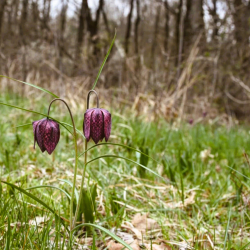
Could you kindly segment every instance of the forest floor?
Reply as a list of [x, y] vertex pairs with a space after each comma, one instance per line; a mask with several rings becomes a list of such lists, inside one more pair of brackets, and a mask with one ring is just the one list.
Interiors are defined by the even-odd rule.
[[[31, 123], [42, 118], [41, 116], [6, 106], [1, 106], [0, 127], [0, 170], [1, 180], [15, 185], [33, 196], [26, 195], [22, 191], [2, 183], [0, 190], [0, 249], [126, 249], [111, 235], [115, 235], [135, 249], [250, 249], [250, 165], [248, 159], [250, 152], [250, 128], [246, 126], [229, 127], [216, 125], [216, 121], [206, 124], [183, 124], [178, 127], [169, 124], [162, 119], [157, 122], [145, 122], [145, 117], [136, 117], [130, 110], [109, 110], [112, 114], [112, 130], [109, 142], [127, 145], [127, 147], [109, 144], [97, 146], [88, 152], [88, 160], [104, 155], [115, 155], [120, 157], [107, 157], [96, 160], [87, 165], [85, 184], [85, 194], [96, 188], [95, 200], [91, 203], [95, 207], [93, 217], [89, 222], [107, 229], [111, 234], [97, 228], [80, 227], [70, 243], [67, 229], [69, 225], [69, 199], [66, 194], [71, 193], [74, 170], [74, 147], [72, 135], [61, 126], [61, 138], [52, 156], [41, 152], [38, 146], [33, 150], [34, 137]], [[1, 94], [0, 101], [35, 111], [46, 113], [48, 105], [42, 95], [38, 100], [19, 97], [13, 94]], [[51, 116], [58, 120], [72, 124], [65, 107], [54, 104], [51, 111]], [[76, 105], [72, 110], [77, 127], [81, 132], [84, 112]], [[79, 158], [79, 167], [77, 173], [77, 188], [79, 189], [83, 168], [84, 156]], [[41, 200], [63, 218], [64, 225], [44, 206], [32, 197]], [[78, 148], [81, 154], [84, 150], [84, 138], [78, 134]], [[155, 160], [150, 159], [128, 147], [143, 151]], [[153, 173], [135, 164], [140, 163], [153, 171]], [[89, 147], [95, 145], [90, 141]]]

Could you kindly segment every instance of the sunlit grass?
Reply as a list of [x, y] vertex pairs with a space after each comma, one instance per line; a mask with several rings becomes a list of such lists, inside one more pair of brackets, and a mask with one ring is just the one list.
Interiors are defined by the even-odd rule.
[[[161, 226], [156, 230], [149, 230], [143, 237], [144, 243], [158, 244], [162, 241], [173, 249], [179, 249], [181, 244], [196, 249], [244, 249], [249, 240], [249, 209], [250, 167], [244, 154], [250, 153], [249, 128], [239, 126], [231, 129], [215, 125], [191, 125], [183, 123], [178, 129], [162, 120], [150, 123], [142, 117], [135, 117], [129, 110], [122, 112], [122, 116], [117, 109], [112, 115], [112, 130], [110, 142], [121, 143], [147, 153], [157, 161], [143, 159], [140, 153], [113, 145], [102, 145], [89, 150], [88, 161], [102, 155], [115, 155], [128, 158], [144, 165], [163, 177], [163, 179], [147, 171], [143, 171], [133, 163], [120, 158], [103, 158], [89, 164], [87, 168], [87, 181], [89, 187], [97, 184], [95, 223], [110, 230], [114, 228], [135, 235], [123, 225], [129, 226], [135, 214], [139, 212], [146, 213]], [[74, 159], [72, 136], [67, 130], [61, 127], [61, 139], [53, 155], [42, 154], [39, 149], [33, 150], [33, 139], [32, 121], [40, 119], [40, 116], [1, 106], [0, 127], [0, 167], [1, 179], [12, 183], [24, 189], [39, 185], [51, 185], [62, 189], [69, 194], [72, 186], [58, 179], [72, 180]], [[2, 184], [0, 203], [0, 248], [13, 249], [62, 249], [69, 246], [69, 234], [59, 219], [38, 203], [8, 186]], [[66, 194], [59, 190], [45, 187], [28, 191], [53, 208], [67, 225], [69, 217], [69, 200]], [[94, 233], [80, 230], [74, 244], [74, 249], [84, 249], [83, 245], [96, 245], [98, 249], [104, 249], [110, 240], [106, 234], [96, 229]], [[1, 95], [0, 101], [44, 113], [47, 111], [46, 99], [37, 101], [24, 99], [13, 95]], [[50, 112], [56, 119], [70, 123], [66, 110], [59, 106], [54, 106]], [[77, 128], [82, 131], [83, 114], [76, 108], [72, 111], [75, 118]], [[83, 161], [82, 157], [79, 166], [77, 180], [78, 188], [81, 180]], [[79, 134], [78, 139], [79, 154], [84, 151], [84, 141]], [[19, 125], [27, 124], [31, 125], [15, 128]], [[94, 238], [89, 244], [88, 237]]]

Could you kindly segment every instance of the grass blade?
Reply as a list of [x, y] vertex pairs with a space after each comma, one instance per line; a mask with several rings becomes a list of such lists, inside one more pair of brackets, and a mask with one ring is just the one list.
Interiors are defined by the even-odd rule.
[[228, 236], [228, 231], [230, 223], [231, 215], [231, 203], [229, 208], [228, 215], [228, 220], [225, 232], [224, 243], [224, 248], [223, 249], [225, 250], [226, 249], [226, 245]]
[[[79, 130], [76, 128], [76, 130], [85, 140], [85, 137], [83, 133]], [[73, 128], [73, 125], [63, 122], [60, 122], [60, 123], [70, 127]]]
[[225, 167], [226, 167], [234, 171], [245, 178], [249, 180], [250, 180], [250, 178], [247, 176], [243, 174], [235, 169], [231, 167], [226, 165]]
[[[41, 113], [36, 111], [30, 110], [23, 108], [13, 105], [5, 103], [0, 102], [0, 105], [2, 105], [17, 109], [28, 112], [41, 115], [45, 117], [51, 118], [52, 119], [62, 125], [66, 130], [72, 134], [72, 132], [64, 125], [68, 124], [66, 125], [70, 126], [72, 125], [63, 122], [63, 123], [46, 114]], [[20, 127], [28, 125], [27, 124], [23, 125], [18, 126]]]
[[110, 46], [108, 51], [100, 68], [97, 76], [93, 86], [92, 89], [93, 91], [94, 89], [95, 88], [101, 73], [104, 66], [108, 58], [114, 43], [116, 38], [116, 32], [115, 30], [115, 34]]
[[27, 126], [31, 126], [33, 124], [31, 123], [27, 123], [25, 124], [16, 126], [15, 128], [26, 127]]
[[250, 243], [249, 241], [248, 243], [238, 250], [245, 250], [248, 245], [249, 247]]
[[141, 151], [132, 147], [125, 145], [117, 143], [112, 143], [108, 142], [106, 143], [100, 143], [93, 146], [87, 149], [87, 150], [80, 154], [78, 158], [85, 154], [88, 151], [98, 146], [107, 145], [113, 145], [122, 147], [127, 148], [140, 153], [141, 154], [147, 157], [153, 161], [159, 164], [161, 163], [157, 161], [148, 155]]
[[[73, 189], [73, 182], [72, 184], [69, 180], [63, 179], [57, 179], [63, 182], [69, 184]], [[76, 200], [78, 203], [79, 197], [79, 195], [76, 188], [75, 189], [75, 194]]]
[[26, 195], [32, 199], [36, 201], [46, 208], [56, 216], [57, 218], [61, 220], [60, 216], [51, 208], [44, 202], [38, 198], [34, 195], [26, 191], [26, 190], [19, 187], [11, 183], [4, 181], [0, 180], [0, 182], [1, 182], [17, 190]]
[[[67, 126], [72, 128], [74, 127], [70, 124], [64, 122], [60, 122], [56, 120], [54, 118], [52, 119], [56, 121], [66, 128], [65, 126]], [[27, 126], [31, 126], [32, 124], [33, 123], [29, 123], [25, 124], [16, 126], [16, 128], [19, 128]], [[84, 140], [85, 138], [85, 137], [81, 131], [77, 129], [76, 130], [83, 138]], [[67, 130], [72, 134], [68, 129]]]
[[2, 77], [13, 80], [14, 81], [28, 85], [40, 90], [51, 95], [56, 98], [60, 98], [58, 96], [51, 92], [45, 89], [30, 83], [29, 83], [19, 80], [6, 76], [2, 75], [0, 75], [0, 77]]
[[135, 164], [144, 168], [158, 177], [164, 180], [165, 182], [165, 179], [161, 176], [152, 170], [147, 167], [143, 166], [143, 165], [128, 158], [120, 156], [114, 155], [103, 155], [98, 157], [97, 157], [93, 159], [88, 162], [87, 161], [87, 165], [92, 162], [101, 158], [111, 157], [116, 158], [125, 159], [123, 160], [129, 161]]
[[8, 218], [8, 225], [6, 235], [6, 244], [4, 250], [9, 250], [10, 249], [10, 245], [11, 231], [10, 222], [10, 218]]
[[73, 229], [73, 231], [80, 227], [84, 226], [88, 226], [96, 228], [104, 232], [110, 236], [116, 241], [123, 245], [125, 247], [130, 250], [133, 250], [133, 248], [132, 248], [125, 242], [117, 236], [108, 230], [107, 229], [95, 224], [88, 223], [85, 223], [81, 224], [77, 226]]
[[71, 199], [71, 196], [64, 190], [60, 188], [54, 186], [48, 185], [39, 185], [41, 186], [36, 186], [24, 189], [27, 190], [29, 190], [41, 188], [51, 188], [56, 189], [62, 192], [70, 199]]

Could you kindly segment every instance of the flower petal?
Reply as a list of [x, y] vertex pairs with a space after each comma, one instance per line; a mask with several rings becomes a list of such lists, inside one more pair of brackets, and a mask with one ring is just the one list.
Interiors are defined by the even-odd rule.
[[40, 148], [43, 153], [46, 149], [44, 146], [44, 139], [43, 141], [44, 137], [45, 129], [47, 121], [47, 118], [43, 118], [45, 119], [40, 120], [36, 127], [36, 131], [35, 131], [37, 143]]
[[51, 126], [52, 126], [54, 127], [53, 140], [52, 140], [55, 145], [53, 151], [52, 149], [52, 153], [58, 143], [60, 139], [60, 127], [58, 123], [52, 120], [51, 121]]
[[106, 142], [107, 142], [110, 136], [111, 130], [111, 124], [112, 126], [111, 118], [111, 114], [105, 109], [101, 109], [102, 112], [104, 117], [104, 134]]
[[35, 144], [37, 140], [36, 135], [36, 128], [38, 124], [41, 120], [37, 120], [39, 121], [35, 121], [32, 123], [33, 127], [34, 139], [34, 150], [35, 148]]
[[104, 125], [103, 114], [99, 108], [97, 108], [92, 112], [91, 121], [91, 125], [90, 123], [91, 131], [90, 130], [91, 137], [96, 144], [103, 138], [103, 133]]
[[48, 119], [45, 127], [44, 140], [43, 138], [44, 146], [49, 154], [50, 154], [53, 152], [57, 145], [59, 141], [60, 137], [60, 131], [59, 124], [52, 120]]
[[87, 143], [90, 139], [90, 135], [91, 127], [90, 129], [91, 121], [91, 117], [92, 113], [94, 110], [94, 108], [90, 109], [89, 109], [85, 112], [84, 117], [83, 129], [84, 135], [87, 141]]

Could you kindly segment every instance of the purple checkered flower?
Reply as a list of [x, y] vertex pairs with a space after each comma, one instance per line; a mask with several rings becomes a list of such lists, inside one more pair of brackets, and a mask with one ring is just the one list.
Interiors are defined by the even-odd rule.
[[97, 108], [90, 108], [92, 109], [87, 109], [84, 115], [84, 119], [83, 130], [87, 143], [92, 137], [93, 141], [97, 144], [100, 140], [101, 141], [105, 138], [106, 142], [107, 142], [110, 136], [111, 130], [111, 115], [108, 110]]
[[44, 119], [32, 122], [33, 127], [34, 137], [34, 149], [36, 141], [37, 143], [40, 148], [42, 152], [46, 151], [50, 154], [53, 152], [60, 139], [60, 131], [59, 124], [51, 119], [45, 118]]

